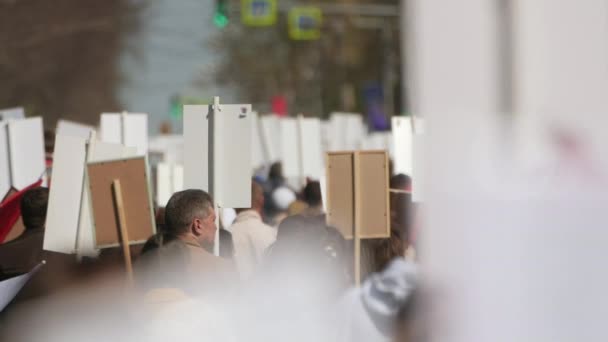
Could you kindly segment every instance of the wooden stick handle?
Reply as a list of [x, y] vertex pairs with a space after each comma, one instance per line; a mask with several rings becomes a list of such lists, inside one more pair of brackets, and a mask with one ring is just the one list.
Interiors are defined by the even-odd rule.
[[129, 244], [128, 231], [127, 227], [125, 214], [124, 209], [124, 205], [120, 181], [121, 180], [115, 179], [112, 184], [114, 201], [119, 223], [120, 236], [126, 270], [127, 272], [127, 280], [130, 286], [133, 284], [133, 274], [132, 263]]

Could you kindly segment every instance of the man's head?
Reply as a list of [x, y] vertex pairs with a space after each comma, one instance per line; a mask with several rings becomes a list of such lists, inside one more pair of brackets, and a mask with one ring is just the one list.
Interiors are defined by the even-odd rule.
[[265, 201], [263, 188], [259, 183], [252, 179], [251, 188], [251, 208], [239, 208], [234, 210], [238, 213], [247, 210], [252, 209], [261, 214], [262, 214], [264, 206]]
[[408, 175], [404, 174], [399, 174], [392, 176], [390, 179], [390, 187], [391, 189], [395, 189], [407, 191], [411, 191], [411, 179]]
[[21, 198], [20, 207], [23, 223], [26, 229], [30, 229], [43, 228], [45, 224], [47, 210], [48, 198], [49, 193], [48, 188], [39, 187], [32, 189], [25, 192]]
[[320, 185], [319, 181], [309, 181], [304, 188], [302, 193], [303, 199], [310, 207], [316, 207], [322, 205], [322, 197]]
[[169, 200], [165, 209], [165, 224], [168, 233], [177, 236], [193, 236], [203, 245], [207, 245], [212, 244], [215, 238], [216, 229], [215, 220], [216, 217], [211, 196], [202, 190], [189, 189], [175, 193]]

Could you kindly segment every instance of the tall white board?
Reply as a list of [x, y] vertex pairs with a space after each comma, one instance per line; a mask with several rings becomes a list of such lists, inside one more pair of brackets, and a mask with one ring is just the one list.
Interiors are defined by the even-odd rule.
[[[251, 123], [251, 105], [221, 105], [216, 113], [210, 113], [210, 106], [190, 105], [184, 106], [184, 184], [185, 188], [201, 189], [212, 193], [217, 204], [222, 207], [237, 208], [246, 208], [250, 206], [250, 195], [252, 173], [251, 164]], [[209, 118], [209, 114], [213, 114], [211, 124]]]
[[297, 119], [291, 118], [284, 118], [279, 120], [280, 142], [280, 149], [283, 175], [288, 178], [300, 178], [301, 176], [299, 138], [298, 123]]
[[89, 139], [90, 133], [95, 129], [91, 126], [87, 125], [67, 120], [59, 120], [57, 124], [56, 135], [82, 137], [80, 138]]
[[122, 144], [122, 125], [121, 118], [120, 114], [110, 113], [102, 113], [100, 117], [100, 140], [107, 143]]
[[209, 167], [208, 163], [209, 159], [209, 124], [208, 120], [209, 110], [209, 106], [205, 105], [184, 105], [183, 116], [184, 154], [184, 184], [187, 189], [201, 189], [209, 192]]
[[278, 161], [281, 157], [280, 144], [280, 137], [279, 118], [273, 115], [266, 115], [261, 117], [262, 137], [262, 141], [264, 148], [266, 152], [267, 161], [271, 163]]
[[100, 129], [101, 141], [109, 143], [117, 143], [122, 144], [128, 147], [133, 147], [137, 148], [137, 154], [142, 155], [146, 154], [148, 149], [148, 123], [147, 114], [141, 113], [102, 113], [100, 119]]
[[267, 157], [264, 149], [263, 142], [262, 132], [261, 127], [261, 123], [257, 112], [251, 112], [252, 117], [251, 119], [252, 123], [251, 125], [252, 133], [251, 131], [252, 139], [251, 141], [252, 145], [252, 167], [255, 169], [265, 165], [267, 161]]
[[12, 182], [12, 186], [20, 190], [34, 183], [40, 179], [45, 170], [45, 155], [42, 117], [34, 117], [20, 120], [10, 120], [8, 123], [8, 133], [10, 164], [10, 169]]
[[23, 108], [21, 107], [16, 107], [14, 108], [1, 109], [0, 112], [0, 121], [5, 121], [11, 119], [21, 119], [25, 118], [25, 112]]
[[0, 201], [2, 200], [11, 188], [11, 178], [10, 174], [8, 142], [7, 127], [7, 123], [3, 122], [0, 122]]
[[221, 207], [234, 208], [249, 208], [251, 204], [251, 180], [252, 174], [251, 163], [251, 128], [252, 122], [251, 105], [247, 104], [240, 105], [220, 105], [221, 109], [215, 117], [214, 147], [215, 183], [218, 203]]
[[137, 155], [146, 155], [148, 148], [148, 118], [147, 114], [139, 113], [129, 113], [124, 117], [123, 126], [123, 144], [128, 147], [137, 147]]
[[43, 247], [44, 250], [70, 254], [75, 252], [80, 209], [84, 175], [84, 168], [86, 156], [86, 139], [79, 137], [56, 135], [53, 158], [53, 177], [50, 189]]
[[412, 143], [413, 136], [411, 119], [408, 117], [392, 117], [392, 143], [394, 151], [394, 155], [393, 159], [394, 163], [394, 173], [403, 173], [412, 176], [412, 162], [413, 158]]
[[324, 173], [324, 160], [322, 143], [321, 122], [319, 118], [299, 118], [299, 129], [302, 176], [306, 177], [310, 177], [314, 179], [319, 180]]

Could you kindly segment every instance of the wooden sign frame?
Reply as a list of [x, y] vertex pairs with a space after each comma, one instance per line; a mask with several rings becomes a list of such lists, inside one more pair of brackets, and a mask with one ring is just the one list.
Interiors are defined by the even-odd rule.
[[[384, 150], [372, 150], [368, 151], [342, 151], [326, 153], [326, 194], [327, 212], [326, 219], [328, 225], [334, 226], [342, 233], [345, 238], [354, 242], [355, 283], [359, 285], [361, 276], [361, 239], [369, 239], [386, 238], [390, 237], [390, 201], [388, 159], [388, 153]], [[373, 175], [377, 170], [366, 165], [369, 158], [375, 159], [374, 163], [382, 162], [382, 175]], [[368, 179], [379, 179], [379, 184], [366, 184]], [[333, 189], [341, 184], [343, 189]], [[336, 205], [338, 213], [334, 211]], [[373, 222], [374, 220], [378, 221], [377, 225]], [[370, 226], [374, 226], [370, 233]], [[335, 178], [331, 175], [335, 173]]]
[[[106, 243], [98, 241], [98, 235], [99, 223], [95, 213], [95, 206], [94, 195], [98, 190], [93, 188], [95, 181], [92, 177], [90, 167], [100, 165], [121, 162], [126, 162], [134, 160], [143, 160], [145, 167], [144, 175], [147, 193], [145, 196], [148, 204], [149, 212], [149, 222], [151, 229], [148, 236], [135, 239], [128, 241], [129, 245], [134, 245], [144, 243], [151, 235], [156, 234], [157, 230], [154, 215], [152, 196], [148, 163], [146, 156], [135, 156], [137, 157], [132, 157], [95, 162], [89, 162], [86, 169], [89, 185], [89, 201], [91, 208], [91, 214], [94, 232], [93, 237], [96, 248], [100, 249], [120, 246], [121, 244], [119, 231], [120, 227], [116, 226], [116, 230], [117, 238], [115, 242]], [[125, 191], [129, 191], [124, 187], [130, 185], [122, 182], [122, 187]], [[111, 185], [110, 188], [103, 190], [107, 192], [112, 193]], [[129, 234], [132, 239], [134, 235], [131, 230]], [[130, 222], [126, 223], [132, 226]], [[126, 198], [125, 202], [129, 200]], [[123, 197], [125, 194], [123, 191]]]

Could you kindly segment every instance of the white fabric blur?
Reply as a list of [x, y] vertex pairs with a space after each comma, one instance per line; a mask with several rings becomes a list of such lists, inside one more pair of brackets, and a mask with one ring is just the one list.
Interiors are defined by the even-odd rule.
[[251, 277], [260, 263], [266, 249], [276, 241], [277, 230], [263, 223], [260, 214], [254, 210], [248, 210], [239, 213], [230, 229], [232, 233], [234, 248], [234, 259], [241, 279], [245, 280]]

